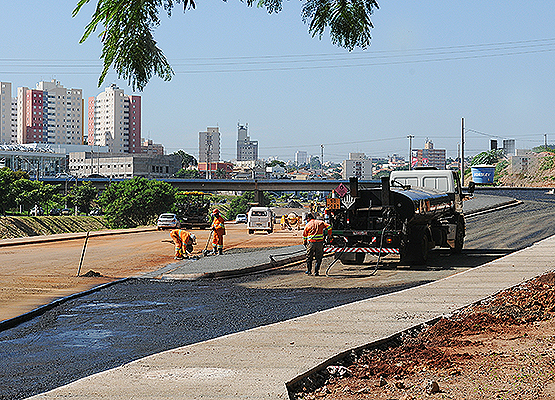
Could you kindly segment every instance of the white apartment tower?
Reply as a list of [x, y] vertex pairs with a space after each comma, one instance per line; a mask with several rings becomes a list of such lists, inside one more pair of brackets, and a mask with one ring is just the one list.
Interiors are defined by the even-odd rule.
[[220, 161], [220, 133], [218, 127], [207, 127], [206, 132], [199, 132], [199, 155], [198, 162], [203, 163], [212, 163]]
[[88, 100], [88, 136], [87, 141], [90, 146], [107, 146], [110, 153], [141, 153], [141, 96], [125, 95], [124, 90], [112, 84], [96, 97], [90, 97]]
[[83, 101], [81, 89], [68, 89], [61, 85], [59, 81], [53, 80], [49, 82], [42, 81], [38, 83], [35, 89], [30, 89], [26, 87], [19, 87], [17, 95], [17, 143], [39, 143], [79, 145], [83, 144]]
[[14, 99], [12, 97], [12, 84], [8, 82], [0, 82], [0, 143], [16, 143], [17, 139], [16, 128], [16, 115], [14, 115], [13, 110]]
[[343, 161], [343, 165], [342, 178], [347, 179], [351, 177], [356, 177], [361, 180], [372, 180], [372, 159], [368, 159], [364, 153], [349, 153], [349, 159]]
[[238, 129], [237, 152], [237, 161], [254, 161], [258, 160], [258, 141], [254, 141], [250, 140], [248, 133], [248, 125], [242, 125], [238, 124]]

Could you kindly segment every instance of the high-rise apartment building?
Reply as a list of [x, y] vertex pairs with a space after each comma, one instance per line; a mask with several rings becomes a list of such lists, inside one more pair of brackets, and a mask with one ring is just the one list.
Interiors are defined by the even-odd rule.
[[214, 163], [220, 161], [220, 133], [218, 127], [207, 127], [207, 130], [204, 132], [199, 132], [199, 152], [198, 163]]
[[16, 115], [13, 114], [13, 108], [14, 100], [12, 97], [12, 84], [8, 82], [0, 82], [0, 143], [17, 143], [16, 124]]
[[141, 153], [141, 96], [125, 95], [124, 90], [112, 84], [96, 97], [89, 97], [88, 102], [88, 132], [87, 141], [90, 146], [106, 146], [110, 153]]
[[438, 169], [446, 169], [446, 149], [434, 149], [433, 143], [431, 140], [427, 139], [425, 143], [425, 149], [420, 149], [412, 150], [412, 158], [411, 163], [412, 167], [421, 166], [425, 166], [434, 167]]
[[59, 81], [53, 80], [49, 82], [39, 82], [34, 90], [24, 87], [18, 88], [17, 101], [17, 141], [22, 144], [29, 143], [41, 143], [69, 145], [83, 145], [83, 101], [81, 89], [68, 89], [61, 85]]
[[258, 160], [258, 141], [251, 141], [248, 132], [248, 125], [242, 125], [238, 124], [238, 129], [237, 152], [237, 161], [245, 161]]
[[371, 180], [373, 172], [372, 171], [372, 159], [367, 158], [364, 153], [349, 153], [349, 159], [343, 161], [342, 179], [347, 179], [351, 177], [356, 177], [361, 180]]
[[308, 155], [306, 151], [297, 151], [295, 154], [295, 162], [297, 166], [307, 164], [308, 160]]

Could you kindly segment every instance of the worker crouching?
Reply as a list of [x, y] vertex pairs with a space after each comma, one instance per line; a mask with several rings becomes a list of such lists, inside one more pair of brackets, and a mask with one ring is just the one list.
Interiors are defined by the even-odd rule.
[[213, 254], [216, 255], [218, 254], [221, 255], [223, 254], [223, 244], [224, 240], [225, 230], [224, 218], [220, 214], [218, 209], [214, 209], [212, 213], [214, 219], [213, 220], [211, 228], [213, 231]]
[[178, 260], [184, 259], [187, 255], [187, 258], [193, 251], [193, 245], [196, 245], [196, 236], [193, 234], [181, 229], [175, 229], [170, 232], [170, 236], [175, 244], [175, 254], [174, 258]]
[[317, 220], [311, 212], [306, 217], [307, 222], [303, 234], [303, 241], [306, 248], [306, 255], [307, 269], [306, 274], [311, 274], [312, 270], [312, 262], [314, 258], [316, 262], [314, 270], [314, 275], [318, 277], [323, 257], [323, 252], [324, 242], [326, 237], [331, 237], [332, 234], [330, 225], [321, 220]]

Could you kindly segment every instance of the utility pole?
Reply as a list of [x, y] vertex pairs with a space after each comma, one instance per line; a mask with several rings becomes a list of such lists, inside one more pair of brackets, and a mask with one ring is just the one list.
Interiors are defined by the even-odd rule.
[[464, 186], [464, 136], [464, 118], [462, 118], [461, 127], [461, 148], [460, 167], [461, 181], [461, 185]]
[[412, 140], [414, 137], [414, 135], [407, 135], [407, 137], [409, 140], [409, 151], [408, 156], [409, 170], [412, 170]]
[[324, 146], [325, 145], [321, 144], [321, 176], [323, 179], [324, 175]]
[[548, 143], [547, 138], [547, 133], [545, 133], [544, 136], [544, 145], [547, 149], [547, 141]]

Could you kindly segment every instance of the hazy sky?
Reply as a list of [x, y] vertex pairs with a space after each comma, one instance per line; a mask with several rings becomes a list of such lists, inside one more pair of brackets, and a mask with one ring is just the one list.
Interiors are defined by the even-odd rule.
[[[326, 33], [321, 39], [310, 37], [300, 15], [301, 2], [287, 0], [281, 13], [268, 15], [264, 9], [249, 8], [238, 0], [197, 0], [197, 9], [184, 12], [178, 5], [170, 19], [162, 13], [162, 23], [154, 34], [177, 74], [169, 83], [155, 77], [141, 93], [143, 137], [164, 144], [168, 153], [181, 149], [198, 156], [198, 132], [218, 125], [222, 134], [222, 160], [234, 159], [238, 124], [248, 123], [251, 139], [259, 141], [259, 156], [293, 159], [296, 149], [320, 155], [320, 144], [324, 144], [324, 159], [338, 162], [346, 158], [349, 152], [363, 152], [370, 156], [382, 157], [395, 153], [407, 156], [409, 145], [408, 135], [414, 135], [413, 148], [422, 148], [427, 137], [432, 140], [435, 148], [447, 148], [447, 155], [455, 158], [461, 135], [461, 118], [465, 118], [466, 136], [465, 154], [470, 155], [488, 149], [490, 139], [516, 139], [516, 148], [528, 148], [543, 144], [546, 133], [549, 143], [555, 143], [555, 9], [553, 0], [382, 1], [373, 16], [372, 44], [368, 49], [350, 52], [334, 46]], [[74, 19], [71, 14], [77, 0], [22, 0], [3, 3], [0, 15], [0, 81], [12, 82], [14, 97], [18, 86], [35, 87], [38, 81], [56, 79], [66, 87], [83, 89], [84, 97], [95, 96], [112, 82], [132, 93], [126, 81], [118, 80], [112, 72], [101, 87], [97, 86], [101, 47], [96, 35], [80, 46], [79, 40], [96, 4], [94, 0]]]

